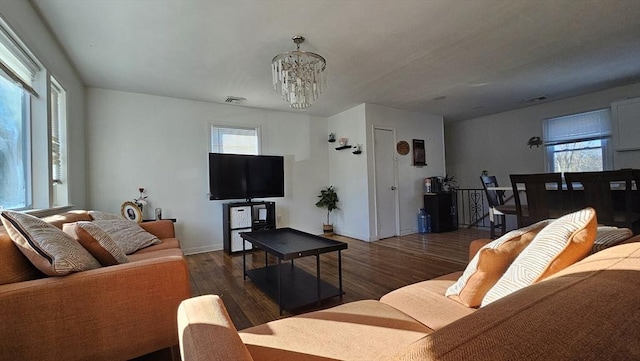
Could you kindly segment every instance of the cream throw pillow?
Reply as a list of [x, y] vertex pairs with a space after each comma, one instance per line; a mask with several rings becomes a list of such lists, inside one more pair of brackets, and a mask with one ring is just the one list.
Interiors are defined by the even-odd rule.
[[94, 221], [95, 220], [114, 220], [125, 219], [121, 215], [108, 213], [107, 212], [97, 211], [89, 211], [88, 213]]
[[83, 221], [72, 223], [67, 223], [63, 225], [63, 231], [71, 236], [75, 239], [95, 258], [100, 262], [102, 266], [110, 266], [129, 262], [129, 261], [122, 249], [118, 246], [108, 234], [96, 225], [91, 222]]
[[36, 217], [22, 213], [7, 211], [1, 213], [2, 222], [12, 240], [20, 250], [32, 263], [39, 270], [49, 276], [63, 276], [75, 272], [93, 269], [101, 267], [100, 263], [75, 240], [56, 227]]
[[581, 210], [561, 217], [551, 223], [537, 234], [531, 243], [524, 249], [494, 286], [489, 291], [482, 301], [482, 307], [516, 291], [539, 281], [567, 267], [588, 255], [596, 238], [597, 224], [595, 209], [586, 208]]
[[463, 274], [456, 282], [447, 289], [445, 295], [463, 304], [468, 307], [479, 307], [485, 295], [504, 273], [518, 255], [551, 220], [544, 220], [532, 225], [519, 229], [511, 231], [482, 247], [468, 264]]
[[98, 220], [92, 222], [108, 234], [119, 247], [128, 255], [133, 253], [138, 250], [161, 242], [156, 236], [146, 231], [135, 222], [122, 218], [114, 220]]

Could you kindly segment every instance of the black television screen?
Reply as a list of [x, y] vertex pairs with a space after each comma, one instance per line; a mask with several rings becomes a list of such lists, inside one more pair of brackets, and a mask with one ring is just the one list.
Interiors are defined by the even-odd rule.
[[267, 156], [209, 153], [209, 191], [211, 200], [240, 199], [245, 199], [279, 197], [284, 197], [284, 158], [280, 156]]

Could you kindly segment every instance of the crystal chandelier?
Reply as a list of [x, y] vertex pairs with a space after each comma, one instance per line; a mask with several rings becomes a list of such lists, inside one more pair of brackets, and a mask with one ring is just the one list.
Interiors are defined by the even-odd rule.
[[292, 39], [297, 46], [296, 50], [280, 54], [275, 56], [272, 61], [272, 68], [273, 86], [275, 91], [281, 94], [282, 98], [289, 103], [290, 107], [296, 109], [304, 109], [310, 107], [311, 105], [326, 88], [326, 60], [321, 56], [315, 53], [300, 50], [300, 44], [304, 42], [305, 38], [296, 34]]

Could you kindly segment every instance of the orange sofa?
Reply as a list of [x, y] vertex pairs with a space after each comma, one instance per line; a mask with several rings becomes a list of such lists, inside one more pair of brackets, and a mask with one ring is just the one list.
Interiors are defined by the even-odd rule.
[[[178, 344], [175, 315], [180, 302], [191, 296], [187, 266], [170, 220], [140, 223], [144, 229], [160, 238], [162, 243], [145, 248], [129, 256], [129, 263], [95, 269], [59, 277], [48, 277], [39, 272], [16, 247], [0, 223], [0, 303], [2, 319], [0, 323], [0, 360], [127, 360]], [[86, 211], [73, 211], [43, 219], [61, 229], [64, 223], [93, 220]]]
[[[460, 272], [400, 288], [382, 297], [380, 301], [370, 300], [352, 302], [328, 309], [278, 320], [240, 331], [236, 330], [220, 298], [213, 295], [196, 297], [182, 302], [178, 312], [180, 344], [183, 361], [248, 360], [491, 360], [640, 360], [640, 235], [623, 244], [600, 251], [539, 282], [520, 290], [479, 309], [469, 308], [444, 296], [445, 290], [457, 280]], [[483, 242], [476, 242], [469, 248], [473, 254]]]

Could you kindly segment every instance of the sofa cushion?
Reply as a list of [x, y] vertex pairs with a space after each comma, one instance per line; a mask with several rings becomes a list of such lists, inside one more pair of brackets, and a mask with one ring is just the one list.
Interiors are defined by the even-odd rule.
[[445, 295], [469, 307], [478, 307], [486, 294], [504, 273], [518, 255], [551, 220], [545, 220], [523, 228], [511, 231], [482, 247], [475, 255], [466, 268], [462, 276], [452, 285], [446, 291]]
[[50, 276], [60, 276], [75, 272], [99, 268], [101, 264], [87, 252], [79, 243], [59, 229], [52, 225], [47, 223], [40, 219], [30, 215], [11, 211], [3, 211], [1, 214], [2, 222], [12, 240], [20, 250], [32, 263], [37, 269]]
[[166, 238], [164, 239], [160, 239], [160, 243], [155, 244], [141, 249], [132, 254], [140, 254], [148, 252], [154, 252], [159, 250], [170, 249], [180, 249], [180, 241], [176, 238]]
[[458, 302], [447, 297], [444, 294], [447, 288], [453, 284], [461, 276], [462, 272], [456, 272], [429, 280], [402, 287], [383, 296], [380, 301], [389, 305], [407, 314], [428, 327], [435, 330], [439, 329], [460, 318], [473, 313], [475, 309], [467, 307]]
[[116, 220], [125, 218], [120, 215], [99, 211], [89, 211], [88, 213], [92, 219], [93, 220], [112, 220], [116, 219]]
[[109, 266], [118, 264], [127, 263], [128, 259], [125, 254], [107, 233], [91, 222], [82, 221], [80, 222], [70, 223], [63, 225], [63, 231], [75, 239], [95, 258], [100, 262], [102, 266]]
[[640, 287], [640, 242], [612, 247], [590, 256], [543, 281], [525, 288], [480, 309], [475, 313], [429, 335], [388, 359], [398, 361], [437, 360], [446, 361], [491, 359], [496, 360], [640, 360], [640, 313], [638, 309], [638, 291]]
[[274, 321], [240, 331], [240, 336], [250, 353], [254, 361], [269, 360], [346, 360], [350, 359], [373, 360], [394, 354], [398, 348], [409, 345], [432, 331], [407, 315], [388, 305], [375, 300], [365, 300], [345, 304], [324, 310], [304, 314]]
[[41, 218], [44, 222], [51, 224], [57, 228], [62, 229], [63, 225], [67, 223], [71, 223], [79, 221], [91, 221], [92, 219], [86, 210], [74, 210], [67, 212], [63, 213], [49, 216]]
[[20, 282], [27, 281], [44, 277], [44, 274], [37, 269], [19, 249], [9, 236], [0, 222], [0, 279], [0, 285], [8, 284], [16, 282]]
[[487, 293], [482, 302], [481, 306], [485, 306], [509, 294], [539, 281], [567, 267], [588, 255], [593, 245], [596, 236], [597, 224], [595, 209], [590, 208], [585, 209], [565, 215], [555, 220], [538, 233], [533, 240], [518, 256], [499, 280]]
[[617, 245], [630, 238], [634, 233], [628, 228], [621, 228], [609, 226], [597, 226], [597, 235], [593, 246], [591, 250], [591, 254], [595, 253], [610, 247]]
[[123, 251], [128, 255], [133, 253], [140, 249], [156, 244], [160, 243], [160, 240], [154, 235], [144, 230], [135, 222], [121, 218], [122, 219], [104, 220], [99, 220], [92, 222], [106, 232]]

